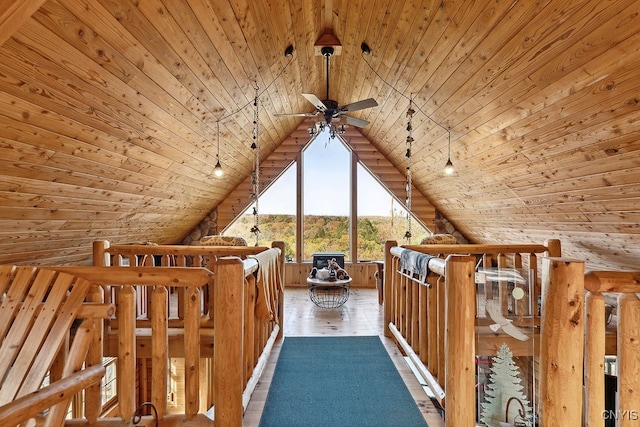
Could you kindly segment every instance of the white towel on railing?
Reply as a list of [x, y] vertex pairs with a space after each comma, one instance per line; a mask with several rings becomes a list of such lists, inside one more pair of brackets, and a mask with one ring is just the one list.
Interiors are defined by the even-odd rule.
[[260, 320], [265, 321], [271, 320], [278, 321], [278, 299], [279, 291], [284, 289], [284, 285], [280, 273], [279, 257], [280, 252], [277, 248], [272, 248], [250, 257], [258, 260], [258, 268], [256, 280], [258, 293], [255, 310], [255, 314]]

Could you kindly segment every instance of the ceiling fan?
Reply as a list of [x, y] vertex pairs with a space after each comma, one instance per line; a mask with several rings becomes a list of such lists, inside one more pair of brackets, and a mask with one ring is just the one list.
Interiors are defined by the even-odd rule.
[[[310, 137], [328, 127], [333, 138], [336, 133], [344, 134], [346, 124], [358, 127], [364, 127], [368, 125], [369, 121], [345, 115], [347, 113], [377, 106], [376, 99], [370, 98], [341, 106], [336, 101], [329, 98], [329, 66], [330, 58], [334, 52], [334, 48], [330, 46], [326, 46], [321, 49], [322, 54], [326, 60], [326, 100], [320, 100], [316, 95], [305, 93], [301, 94], [317, 109], [315, 113], [274, 114], [277, 116], [285, 116], [312, 117], [321, 116], [325, 119], [316, 123], [316, 127], [309, 128]], [[339, 122], [339, 127], [336, 127], [335, 122]]]

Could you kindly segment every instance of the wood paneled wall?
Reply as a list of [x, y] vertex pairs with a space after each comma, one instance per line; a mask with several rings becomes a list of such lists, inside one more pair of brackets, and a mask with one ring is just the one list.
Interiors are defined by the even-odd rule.
[[[351, 287], [376, 288], [376, 281], [374, 275], [377, 270], [376, 264], [367, 262], [357, 263], [351, 263], [345, 260], [345, 268], [352, 279]], [[286, 286], [299, 286], [308, 287], [306, 280], [313, 266], [311, 262], [305, 262], [303, 263], [285, 263], [285, 282]]]

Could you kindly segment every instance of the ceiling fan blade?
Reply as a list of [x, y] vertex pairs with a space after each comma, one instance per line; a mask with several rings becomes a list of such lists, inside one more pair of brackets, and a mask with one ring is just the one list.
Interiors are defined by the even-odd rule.
[[372, 107], [379, 106], [375, 99], [370, 98], [363, 100], [359, 101], [340, 107], [340, 111], [351, 112]]
[[307, 94], [303, 93], [302, 96], [304, 96], [309, 102], [313, 104], [316, 109], [321, 112], [325, 112], [327, 108], [323, 102], [317, 98], [317, 96], [313, 94]]
[[365, 120], [353, 117], [347, 116], [343, 116], [346, 120], [347, 124], [348, 124], [353, 126], [362, 128], [368, 126], [369, 122]]
[[284, 117], [314, 117], [318, 114], [316, 113], [277, 113], [273, 115], [275, 116]]

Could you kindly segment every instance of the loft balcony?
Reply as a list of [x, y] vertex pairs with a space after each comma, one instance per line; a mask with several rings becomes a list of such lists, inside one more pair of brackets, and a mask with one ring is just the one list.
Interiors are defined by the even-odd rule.
[[[285, 330], [293, 334], [331, 334], [300, 312], [311, 305], [304, 288], [288, 288], [290, 306], [285, 309], [284, 268], [280, 243], [267, 247], [146, 246], [138, 245], [109, 246], [108, 242], [96, 242], [93, 267], [2, 267], [2, 317], [8, 321], [2, 345], [3, 376], [0, 420], [4, 426], [32, 418], [37, 424], [123, 426], [139, 419], [141, 425], [251, 425], [259, 420], [260, 400], [251, 398], [263, 373], [268, 371]], [[428, 245], [398, 246], [396, 242], [386, 242], [381, 305], [374, 289], [361, 290], [370, 298], [353, 297], [344, 310], [373, 312], [374, 322], [340, 324], [346, 330], [384, 335], [391, 354], [404, 354], [397, 365], [409, 362], [429, 393], [431, 403], [447, 414], [446, 426], [475, 425], [478, 417], [473, 404], [478, 359], [494, 355], [501, 343], [510, 344], [516, 357], [529, 358], [536, 371], [533, 395], [540, 421], [565, 420], [566, 407], [594, 420], [605, 412], [603, 361], [608, 354], [617, 356], [619, 383], [631, 390], [638, 386], [638, 377], [624, 374], [639, 364], [633, 344], [640, 326], [636, 315], [638, 272], [584, 272], [580, 262], [561, 259], [559, 242], [551, 241], [541, 245]], [[501, 276], [495, 289], [478, 285], [477, 269], [491, 266], [508, 271], [513, 268], [532, 271], [531, 287], [524, 293], [529, 301], [539, 302], [539, 311], [512, 301], [513, 280]], [[500, 312], [528, 335], [529, 345], [493, 325], [481, 309], [488, 300], [500, 301]], [[100, 384], [106, 360], [115, 361], [117, 382], [114, 406], [104, 405]], [[618, 397], [620, 408], [632, 407], [634, 397], [621, 392]], [[611, 323], [605, 318], [611, 295], [618, 295]], [[408, 256], [426, 260], [427, 272], [407, 263]], [[585, 393], [560, 394], [558, 390], [584, 389]], [[331, 316], [332, 311], [313, 310], [314, 316]], [[22, 358], [27, 355], [36, 361], [29, 368]], [[49, 318], [47, 328], [32, 328]], [[584, 365], [584, 371], [565, 368]], [[274, 280], [264, 279], [269, 270]], [[544, 396], [557, 396], [552, 402]]]

